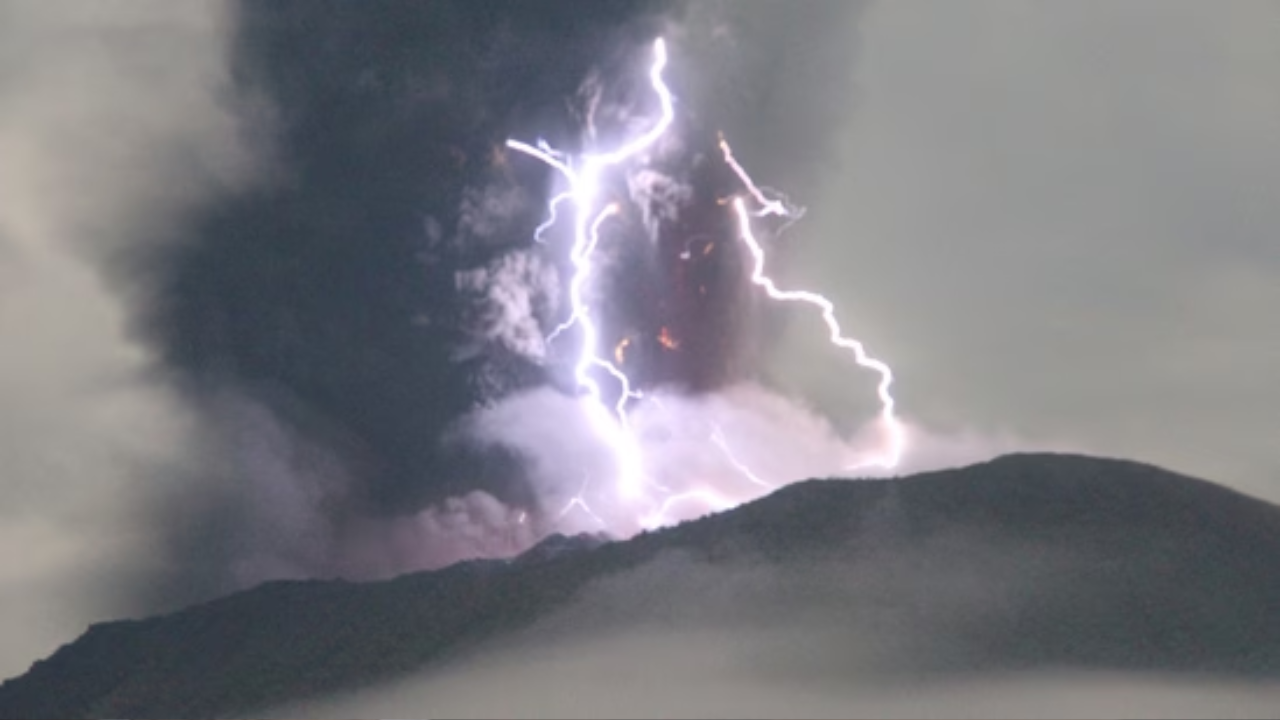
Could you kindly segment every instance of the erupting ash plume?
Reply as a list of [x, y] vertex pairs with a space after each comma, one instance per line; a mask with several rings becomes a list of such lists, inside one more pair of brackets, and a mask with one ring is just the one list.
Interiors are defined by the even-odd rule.
[[[628, 529], [656, 527], [674, 522], [674, 508], [692, 505], [717, 511], [728, 509], [777, 486], [763, 479], [734, 453], [723, 429], [712, 422], [707, 440], [723, 455], [741, 478], [743, 489], [730, 493], [709, 486], [692, 476], [693, 487], [673, 487], [655, 478], [647, 465], [632, 410], [647, 403], [660, 404], [660, 400], [639, 390], [620, 366], [630, 340], [625, 337], [615, 348], [603, 349], [598, 311], [587, 298], [587, 289], [595, 280], [595, 258], [612, 219], [622, 211], [619, 202], [607, 198], [606, 175], [642, 160], [669, 131], [675, 116], [673, 96], [663, 77], [669, 57], [664, 39], [655, 42], [649, 78], [661, 112], [648, 130], [606, 151], [569, 155], [541, 141], [532, 144], [511, 138], [506, 147], [541, 161], [561, 175], [569, 187], [550, 201], [546, 220], [533, 231], [534, 242], [549, 247], [547, 233], [562, 221], [572, 222], [570, 309], [567, 319], [551, 332], [546, 342], [564, 342], [566, 333], [577, 330], [579, 347], [573, 370], [574, 380], [585, 401], [579, 406], [593, 433], [606, 445], [612, 458], [615, 496], [605, 501], [629, 508]], [[822, 295], [808, 291], [782, 291], [764, 273], [765, 254], [752, 229], [752, 219], [774, 217], [783, 221], [779, 234], [804, 214], [783, 195], [758, 186], [734, 157], [723, 137], [719, 142], [725, 159], [744, 186], [755, 209], [749, 208], [747, 197], [734, 198], [730, 203], [737, 219], [738, 235], [755, 261], [750, 279], [775, 301], [810, 304], [820, 310], [834, 346], [851, 352], [857, 364], [879, 374], [880, 425], [885, 435], [884, 448], [843, 466], [845, 470], [875, 467], [888, 470], [897, 467], [905, 448], [906, 434], [896, 414], [890, 388], [893, 378], [889, 365], [868, 355], [860, 342], [844, 335], [835, 317], [835, 306]], [[598, 525], [610, 525], [585, 497], [596, 478], [587, 477], [580, 491], [559, 511], [558, 520], [578, 510]], [[668, 349], [678, 348], [678, 342], [664, 327], [657, 340]]]

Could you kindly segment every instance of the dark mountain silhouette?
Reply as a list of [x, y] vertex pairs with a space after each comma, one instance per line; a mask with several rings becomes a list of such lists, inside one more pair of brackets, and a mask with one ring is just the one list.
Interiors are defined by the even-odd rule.
[[[1280, 680], [1280, 508], [1208, 483], [1140, 464], [1067, 455], [1021, 454], [957, 470], [926, 473], [891, 481], [810, 481], [797, 483], [742, 508], [622, 542], [553, 536], [518, 561], [476, 561], [378, 583], [327, 581], [277, 582], [162, 617], [99, 624], [0, 689], [0, 717], [207, 717], [251, 713], [285, 702], [390, 679], [444, 661], [481, 641], [518, 629], [571, 602], [588, 583], [643, 566], [668, 553], [683, 553], [711, 566], [795, 567], [826, 563], [850, 577], [950, 568], [930, 592], [902, 592], [892, 583], [852, 585], [840, 602], [852, 614], [888, 601], [928, 627], [928, 640], [887, 662], [882, 669], [920, 675], [1045, 668], [1102, 669]], [[984, 590], [983, 612], [949, 612], [954, 579]], [[673, 574], [615, 614], [623, 617], [686, 582]]]

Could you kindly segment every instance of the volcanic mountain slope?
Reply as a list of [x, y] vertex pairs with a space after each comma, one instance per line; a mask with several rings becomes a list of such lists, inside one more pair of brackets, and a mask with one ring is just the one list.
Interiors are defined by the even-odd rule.
[[[162, 617], [100, 624], [0, 688], [0, 717], [200, 717], [240, 715], [437, 667], [559, 614], [572, 616], [579, 600], [623, 576], [631, 585], [582, 625], [589, 634], [641, 622], [769, 623], [776, 618], [816, 613], [833, 636], [852, 628], [877, 628], [877, 640], [860, 631], [857, 656], [823, 660], [824, 672], [915, 678], [1055, 668], [1280, 680], [1280, 509], [1211, 484], [1140, 464], [1067, 455], [1010, 455], [983, 464], [889, 481], [812, 481], [797, 483], [742, 508], [622, 542], [557, 538], [517, 562], [479, 561], [365, 585], [334, 581], [278, 582]], [[805, 663], [805, 648], [789, 646], [776, 663]], [[698, 596], [693, 615], [673, 606]], [[717, 593], [694, 587], [716, 577]]]

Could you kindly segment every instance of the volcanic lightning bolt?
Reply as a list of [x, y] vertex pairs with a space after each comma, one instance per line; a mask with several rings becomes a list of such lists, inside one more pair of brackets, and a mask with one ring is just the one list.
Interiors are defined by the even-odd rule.
[[834, 304], [824, 296], [810, 291], [784, 291], [779, 289], [771, 278], [764, 274], [765, 254], [752, 229], [751, 218], [772, 215], [793, 218], [804, 211], [793, 208], [784, 198], [769, 198], [763, 189], [759, 188], [736, 159], [728, 142], [722, 136], [719, 143], [726, 161], [761, 207], [754, 213], [749, 210], [745, 200], [741, 197], [733, 199], [733, 206], [738, 218], [739, 236], [748, 248], [753, 259], [752, 282], [763, 288], [770, 298], [778, 301], [803, 303], [818, 308], [829, 333], [830, 343], [852, 353], [858, 365], [876, 372], [881, 377], [876, 392], [881, 403], [880, 420], [888, 436], [888, 448], [883, 454], [872, 457], [846, 468], [852, 470], [874, 467], [892, 469], [899, 463], [905, 446], [905, 431], [895, 412], [895, 401], [890, 391], [893, 380], [892, 370], [885, 362], [870, 357], [860, 341], [845, 336], [836, 317]]
[[889, 446], [885, 453], [845, 468], [852, 470], [874, 467], [892, 469], [898, 465], [905, 445], [905, 431], [895, 412], [895, 401], [890, 392], [893, 376], [891, 368], [884, 362], [868, 356], [862, 342], [845, 336], [836, 318], [834, 304], [822, 295], [807, 291], [785, 291], [778, 289], [773, 280], [764, 274], [765, 255], [751, 228], [751, 215], [743, 198], [736, 198], [732, 203], [738, 216], [740, 236], [751, 252], [754, 263], [751, 280], [763, 288], [769, 297], [778, 301], [804, 303], [818, 308], [828, 329], [831, 343], [852, 353], [857, 364], [878, 373], [881, 378], [876, 390], [881, 404], [880, 419], [889, 437]]
[[[663, 77], [668, 58], [665, 42], [660, 38], [654, 42], [649, 81], [660, 105], [660, 114], [649, 130], [606, 152], [587, 153], [575, 158], [558, 151], [541, 141], [535, 144], [508, 139], [507, 147], [543, 162], [564, 177], [569, 189], [550, 200], [547, 219], [535, 229], [534, 241], [545, 244], [544, 234], [561, 220], [560, 206], [569, 204], [573, 218], [572, 245], [569, 256], [573, 270], [569, 290], [570, 316], [547, 337], [549, 343], [571, 329], [578, 329], [582, 342], [573, 368], [577, 387], [587, 395], [586, 411], [591, 427], [609, 448], [617, 466], [617, 487], [620, 498], [636, 508], [635, 519], [643, 527], [654, 527], [669, 523], [668, 513], [673, 506], [693, 501], [719, 511], [737, 504], [720, 491], [705, 486], [677, 492], [647, 480], [642, 453], [628, 413], [628, 404], [643, 397], [619, 366], [627, 341], [613, 349], [617, 365], [599, 348], [601, 332], [585, 295], [594, 271], [593, 257], [600, 243], [603, 227], [621, 210], [615, 202], [605, 202], [602, 177], [608, 171], [636, 160], [654, 147], [674, 123], [674, 98]], [[868, 356], [861, 342], [845, 336], [835, 316], [833, 302], [812, 291], [782, 291], [764, 273], [765, 253], [752, 228], [752, 218], [777, 217], [785, 223], [774, 232], [775, 237], [804, 214], [781, 193], [755, 185], [722, 136], [719, 143], [726, 162], [743, 184], [755, 208], [743, 196], [731, 200], [738, 222], [738, 237], [750, 251], [754, 264], [750, 279], [773, 300], [810, 305], [820, 310], [833, 345], [852, 353], [856, 364], [880, 374], [877, 394], [881, 404], [880, 421], [888, 436], [887, 449], [848, 469], [872, 467], [894, 468], [905, 448], [905, 431], [895, 413], [895, 402], [890, 392], [893, 376], [888, 364]], [[716, 427], [711, 439], [742, 477], [764, 491], [776, 487], [760, 478], [733, 455], [720, 428]], [[603, 520], [584, 500], [586, 485], [561, 512], [560, 518], [575, 507], [602, 524]], [[609, 403], [597, 378], [602, 374], [613, 378], [619, 389], [617, 402]], [[670, 348], [677, 344], [664, 331], [661, 341]], [[645, 493], [646, 488], [663, 493], [661, 499]]]
[[[662, 76], [668, 59], [665, 41], [659, 37], [654, 46], [654, 61], [650, 70], [651, 84], [661, 103], [661, 116], [649, 131], [609, 152], [584, 155], [576, 166], [560, 159], [559, 154], [541, 142], [537, 147], [515, 140], [507, 140], [508, 147], [539, 159], [560, 172], [569, 184], [569, 191], [551, 201], [549, 218], [536, 232], [537, 239], [556, 219], [556, 208], [560, 202], [571, 201], [574, 212], [574, 228], [571, 255], [574, 272], [570, 287], [571, 316], [550, 337], [576, 326], [581, 329], [582, 342], [574, 373], [578, 386], [587, 392], [593, 402], [590, 410], [592, 426], [613, 451], [619, 465], [619, 490], [624, 498], [631, 499], [640, 495], [643, 482], [643, 470], [638, 446], [630, 428], [625, 404], [635, 396], [627, 376], [598, 351], [599, 331], [583, 295], [592, 272], [591, 258], [599, 242], [601, 225], [619, 209], [613, 203], [598, 211], [602, 172], [610, 168], [623, 164], [649, 149], [664, 135], [674, 119], [674, 99]], [[607, 410], [600, 386], [590, 373], [593, 369], [603, 370], [618, 381], [621, 392], [612, 414]]]

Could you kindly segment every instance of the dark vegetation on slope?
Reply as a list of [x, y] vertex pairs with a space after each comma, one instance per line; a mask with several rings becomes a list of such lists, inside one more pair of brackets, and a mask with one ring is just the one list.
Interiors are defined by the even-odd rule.
[[[643, 564], [668, 551], [683, 551], [712, 564], [750, 561], [784, 567], [820, 562], [845, 563], [853, 574], [876, 558], [895, 558], [905, 550], [924, 550], [931, 563], [958, 568], [975, 582], [1019, 589], [985, 612], [948, 621], [946, 644], [922, 649], [911, 670], [936, 673], [1052, 667], [1212, 673], [1259, 678], [1280, 676], [1280, 624], [1271, 610], [1280, 606], [1280, 509], [1217, 486], [1140, 464], [1065, 455], [1030, 454], [892, 481], [810, 481], [792, 485], [748, 506], [624, 542], [601, 544], [598, 538], [553, 536], [517, 562], [479, 561], [368, 585], [333, 581], [278, 582], [159, 618], [103, 623], [0, 688], [0, 717], [205, 717], [244, 714], [284, 702], [369, 684], [428, 666], [478, 642], [521, 627], [572, 600], [587, 582]], [[945, 598], [923, 593], [891, 600], [917, 609], [926, 620]], [[979, 562], [967, 556], [975, 541], [990, 549]], [[871, 600], [854, 594], [847, 599], [853, 611]]]

